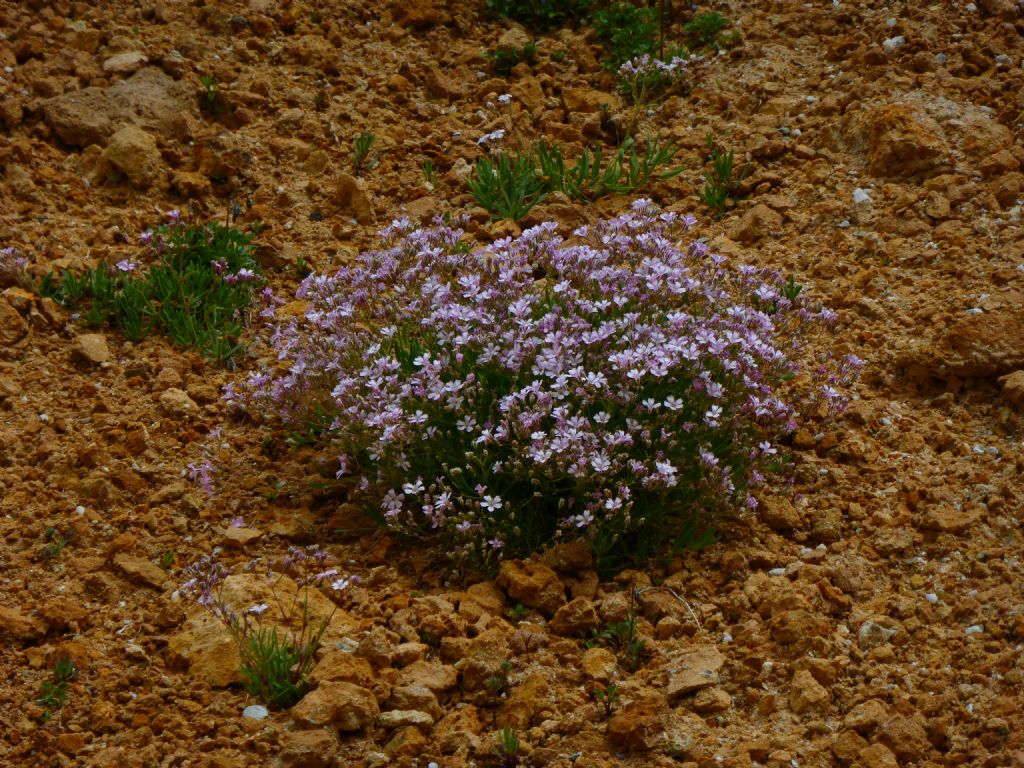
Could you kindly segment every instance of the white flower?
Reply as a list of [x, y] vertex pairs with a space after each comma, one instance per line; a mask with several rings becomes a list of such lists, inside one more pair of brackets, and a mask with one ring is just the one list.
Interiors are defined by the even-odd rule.
[[482, 502], [482, 506], [488, 511], [493, 512], [502, 508], [503, 502], [500, 496], [496, 496], [484, 495]]
[[254, 605], [247, 609], [247, 613], [258, 615], [261, 614], [269, 608], [269, 605], [264, 603]]
[[403, 485], [403, 491], [407, 494], [414, 496], [424, 491], [424, 485], [421, 477], [418, 477], [414, 483], [407, 483]]

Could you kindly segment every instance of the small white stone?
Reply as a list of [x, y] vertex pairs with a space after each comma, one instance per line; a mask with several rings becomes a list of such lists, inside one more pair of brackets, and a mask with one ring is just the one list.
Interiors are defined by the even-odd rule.
[[784, 576], [786, 572], [786, 568], [773, 568], [768, 571], [768, 576]]
[[882, 44], [882, 46], [886, 53], [891, 53], [906, 43], [906, 37], [900, 35], [885, 40]]
[[937, 604], [939, 599], [937, 593], [929, 592], [931, 593], [926, 593], [925, 598], [930, 604]]
[[966, 628], [965, 632], [968, 636], [984, 632], [984, 627], [981, 625], [971, 625]]
[[265, 719], [269, 714], [267, 707], [260, 705], [250, 705], [245, 708], [242, 713], [242, 717], [251, 719], [260, 720]]

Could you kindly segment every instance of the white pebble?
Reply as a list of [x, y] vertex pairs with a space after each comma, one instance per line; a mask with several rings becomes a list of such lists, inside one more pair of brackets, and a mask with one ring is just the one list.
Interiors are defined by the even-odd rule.
[[783, 576], [786, 572], [786, 568], [774, 568], [768, 571], [768, 576]]
[[898, 48], [906, 43], [906, 38], [901, 35], [887, 39], [883, 42], [882, 46], [886, 53], [890, 53], [894, 52]]
[[250, 705], [245, 708], [242, 713], [242, 717], [257, 720], [265, 719], [269, 714], [267, 707], [260, 705]]
[[984, 627], [981, 625], [969, 625], [965, 631], [968, 636], [972, 635], [977, 634], [984, 632]]
[[930, 592], [932, 593], [926, 593], [925, 598], [930, 604], [937, 604], [939, 599], [936, 593]]

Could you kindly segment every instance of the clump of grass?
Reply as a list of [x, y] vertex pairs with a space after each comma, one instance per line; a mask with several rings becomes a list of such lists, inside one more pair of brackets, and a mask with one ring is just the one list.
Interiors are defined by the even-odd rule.
[[708, 157], [712, 167], [704, 172], [705, 183], [699, 192], [701, 200], [715, 211], [716, 217], [722, 218], [739, 193], [740, 185], [749, 173], [749, 167], [746, 166], [738, 171], [735, 166], [735, 156], [733, 148], [726, 152], [719, 150], [715, 143], [713, 135], [709, 133], [705, 138], [709, 153]]
[[252, 255], [252, 241], [259, 227], [247, 232], [214, 222], [202, 226], [185, 223], [178, 211], [172, 211], [169, 223], [143, 233], [142, 242], [149, 247], [150, 266], [127, 258], [113, 265], [103, 262], [83, 272], [63, 271], [58, 275], [46, 274], [37, 290], [70, 308], [81, 308], [81, 320], [89, 327], [108, 325], [121, 331], [130, 340], [139, 340], [153, 333], [165, 335], [181, 346], [195, 348], [207, 358], [219, 362], [228, 361], [244, 349], [239, 339], [246, 325], [255, 291], [262, 281]]
[[513, 47], [500, 47], [483, 54], [484, 59], [488, 61], [493, 73], [504, 78], [509, 77], [513, 68], [520, 63], [524, 62], [531, 65], [537, 60], [537, 46], [535, 42], [530, 42], [520, 49]]
[[44, 537], [48, 543], [43, 547], [40, 553], [41, 558], [47, 560], [52, 560], [58, 558], [64, 549], [75, 537], [75, 532], [72, 527], [62, 532], [55, 528], [51, 527], [46, 529]]
[[484, 159], [477, 162], [474, 178], [468, 180], [469, 189], [479, 204], [498, 218], [520, 221], [551, 192], [560, 191], [581, 202], [591, 202], [608, 194], [629, 194], [642, 190], [655, 180], [672, 178], [682, 172], [682, 168], [668, 169], [677, 152], [671, 143], [648, 138], [642, 149], [630, 136], [613, 154], [606, 156], [600, 145], [584, 150], [574, 162], [567, 162], [561, 147], [540, 140], [530, 151], [517, 153], [514, 157], [500, 152], [495, 159]]
[[43, 722], [49, 721], [52, 717], [54, 710], [58, 710], [67, 704], [69, 683], [77, 679], [79, 672], [72, 659], [66, 656], [61, 656], [56, 660], [51, 680], [44, 681], [41, 685], [38, 703], [45, 708], [42, 717]]
[[531, 209], [546, 198], [548, 192], [543, 181], [536, 173], [536, 159], [533, 153], [518, 153], [514, 156], [501, 152], [494, 159], [484, 158], [476, 163], [472, 178], [466, 179], [469, 190], [479, 204], [497, 218], [518, 221], [525, 217]]
[[546, 30], [576, 20], [584, 19], [594, 5], [594, 0], [487, 0], [487, 7], [500, 16], [506, 17], [538, 30]]
[[355, 139], [353, 143], [353, 165], [354, 171], [358, 176], [365, 170], [373, 166], [375, 162], [371, 160], [370, 155], [371, 150], [376, 138], [374, 134], [363, 130]]

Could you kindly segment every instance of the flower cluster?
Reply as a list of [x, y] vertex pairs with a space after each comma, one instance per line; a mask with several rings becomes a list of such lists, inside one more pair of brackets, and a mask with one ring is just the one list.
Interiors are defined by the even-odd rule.
[[27, 273], [28, 261], [21, 253], [18, 248], [12, 246], [0, 248], [0, 288], [15, 286], [28, 286], [32, 283]]
[[[298, 701], [308, 688], [308, 678], [322, 637], [333, 615], [314, 617], [310, 610], [307, 589], [329, 584], [333, 593], [340, 593], [358, 581], [358, 577], [341, 577], [337, 568], [327, 567], [328, 554], [315, 545], [305, 548], [291, 547], [285, 556], [272, 565], [266, 576], [274, 581], [271, 591], [275, 605], [260, 602], [238, 610], [222, 596], [224, 583], [232, 573], [214, 555], [201, 558], [183, 569], [182, 574], [186, 579], [177, 592], [192, 598], [226, 626], [238, 645], [241, 665], [240, 670], [248, 690], [272, 707], [284, 709]], [[285, 575], [293, 579], [297, 588], [290, 598], [281, 596], [278, 588]], [[255, 571], [261, 566], [257, 559], [246, 566], [246, 570]]]
[[487, 567], [500, 557], [524, 555], [560, 539], [584, 538], [607, 563], [626, 556], [645, 557], [706, 529], [723, 510], [757, 506], [750, 491], [781, 465], [777, 438], [795, 429], [800, 403], [783, 388], [799, 372], [799, 350], [808, 330], [829, 321], [830, 313], [813, 308], [775, 272], [748, 266], [732, 267], [698, 240], [684, 247], [673, 238], [694, 223], [639, 200], [628, 214], [579, 231], [566, 243], [549, 222], [475, 250], [463, 241], [463, 231], [442, 225], [418, 229], [401, 219], [385, 231], [383, 249], [362, 254], [356, 264], [330, 276], [310, 275], [299, 289], [309, 311], [276, 327], [273, 336], [281, 367], [254, 374], [244, 385], [226, 390], [227, 399], [279, 415], [292, 426], [317, 429], [339, 452], [338, 478], [350, 478], [362, 499], [394, 530], [437, 537], [455, 555]]
[[664, 61], [648, 54], [644, 54], [624, 62], [618, 69], [618, 75], [623, 92], [637, 107], [644, 106], [650, 102], [664, 96], [686, 84], [689, 72], [688, 61], [681, 51], [670, 57], [668, 61]]

